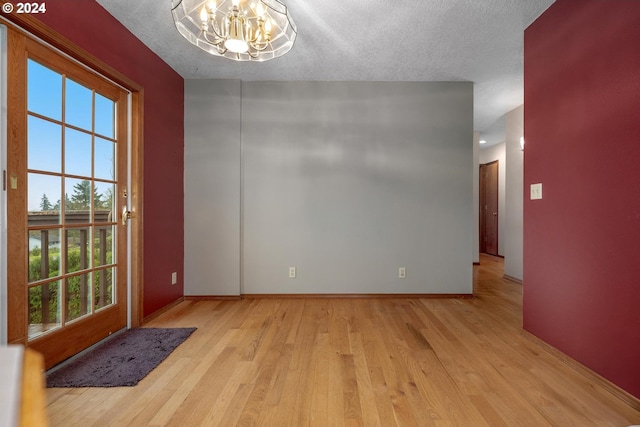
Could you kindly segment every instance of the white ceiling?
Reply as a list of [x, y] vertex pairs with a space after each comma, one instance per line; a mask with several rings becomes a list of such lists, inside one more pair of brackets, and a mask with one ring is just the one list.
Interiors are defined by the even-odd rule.
[[297, 26], [298, 35], [293, 49], [282, 57], [263, 63], [236, 62], [207, 54], [184, 39], [176, 30], [170, 12], [170, 0], [96, 0], [185, 79], [298, 80], [309, 81], [474, 81], [474, 130], [487, 133], [481, 136], [490, 143], [500, 142], [505, 138], [491, 129], [507, 112], [523, 103], [523, 31], [555, 0], [284, 0]]

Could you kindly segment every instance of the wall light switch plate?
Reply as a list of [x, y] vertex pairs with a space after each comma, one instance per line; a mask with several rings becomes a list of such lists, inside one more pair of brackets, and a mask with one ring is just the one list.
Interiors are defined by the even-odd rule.
[[530, 189], [530, 200], [538, 200], [542, 199], [542, 183], [537, 183], [535, 184], [531, 184]]
[[177, 282], [177, 272], [173, 272], [171, 277], [171, 281], [172, 285], [175, 285]]
[[289, 267], [289, 278], [296, 278], [296, 267]]

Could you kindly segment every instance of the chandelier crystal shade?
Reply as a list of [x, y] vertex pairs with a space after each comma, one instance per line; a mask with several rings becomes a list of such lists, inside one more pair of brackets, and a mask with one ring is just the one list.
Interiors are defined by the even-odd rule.
[[171, 0], [172, 14], [177, 29], [188, 41], [211, 54], [239, 61], [264, 61], [284, 55], [292, 48], [297, 34], [296, 27], [285, 5], [277, 0]]

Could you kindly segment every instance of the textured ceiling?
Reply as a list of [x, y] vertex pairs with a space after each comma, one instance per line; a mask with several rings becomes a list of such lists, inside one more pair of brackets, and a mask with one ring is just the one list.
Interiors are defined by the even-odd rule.
[[331, 81], [474, 81], [474, 129], [489, 134], [491, 126], [507, 112], [523, 103], [523, 30], [552, 4], [554, 0], [406, 0], [392, 1], [370, 0], [284, 0], [298, 28], [298, 35], [293, 49], [282, 57], [263, 63], [240, 63], [212, 56], [187, 42], [175, 29], [170, 10], [170, 0], [96, 0], [185, 79], [298, 80]]

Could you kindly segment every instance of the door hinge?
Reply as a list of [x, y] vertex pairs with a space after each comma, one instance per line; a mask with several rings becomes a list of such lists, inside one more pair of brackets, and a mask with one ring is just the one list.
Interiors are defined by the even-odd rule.
[[3, 184], [3, 191], [6, 191], [7, 189], [6, 182], [7, 184], [7, 171], [5, 170], [3, 170], [3, 176], [2, 180]]

